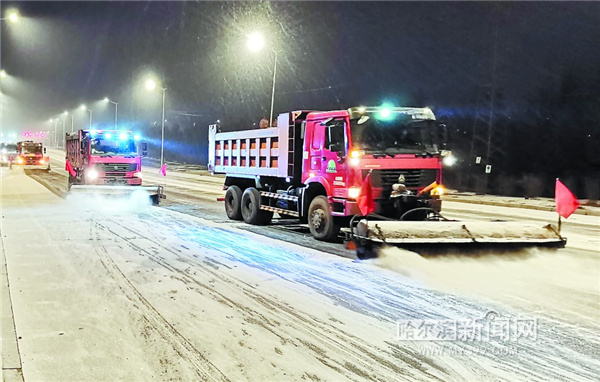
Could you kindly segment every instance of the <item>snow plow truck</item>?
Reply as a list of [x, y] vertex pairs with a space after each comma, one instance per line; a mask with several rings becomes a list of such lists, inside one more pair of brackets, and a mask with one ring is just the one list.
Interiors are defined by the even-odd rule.
[[374, 256], [381, 245], [388, 244], [409, 248], [452, 244], [528, 246], [564, 246], [565, 240], [550, 225], [541, 226], [502, 222], [471, 222], [448, 221], [441, 216], [441, 195], [444, 191], [442, 173], [443, 163], [451, 158], [451, 152], [445, 149], [446, 127], [438, 121], [430, 108], [383, 107], [354, 107], [346, 110], [324, 111], [295, 111], [278, 115], [277, 127], [220, 133], [218, 125], [209, 125], [209, 141], [208, 170], [214, 174], [225, 174], [225, 211], [230, 220], [243, 220], [249, 224], [261, 225], [270, 223], [275, 212], [284, 217], [292, 217], [308, 224], [311, 233], [317, 240], [338, 241], [341, 228], [355, 245], [359, 259]]
[[66, 169], [69, 173], [68, 182], [69, 193], [79, 193], [127, 196], [137, 191], [142, 190], [146, 191], [154, 205], [158, 205], [161, 199], [166, 198], [163, 191], [163, 187], [159, 185], [142, 186], [141, 158], [146, 155], [147, 144], [141, 141], [140, 136], [129, 131], [109, 130], [79, 130], [75, 132], [66, 134]]
[[31, 170], [41, 170], [50, 171], [51, 168], [48, 156], [44, 157], [47, 151], [41, 142], [27, 141], [22, 141], [17, 143], [17, 152], [10, 163], [10, 166], [18, 165], [24, 169]]

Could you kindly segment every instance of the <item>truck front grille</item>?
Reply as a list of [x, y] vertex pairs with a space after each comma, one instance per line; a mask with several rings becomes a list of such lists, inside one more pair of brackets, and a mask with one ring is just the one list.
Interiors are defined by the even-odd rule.
[[[437, 171], [436, 169], [413, 169], [409, 170], [387, 169], [382, 170], [373, 170], [371, 177], [373, 187], [382, 188], [382, 198], [387, 199], [391, 192], [391, 188], [393, 184], [398, 183], [398, 179], [402, 174], [405, 179], [404, 183], [408, 189], [415, 189], [420, 187], [424, 187], [436, 181]], [[363, 179], [369, 171], [370, 170], [363, 170]]]
[[134, 164], [126, 163], [96, 163], [95, 168], [99, 171], [109, 173], [120, 173], [136, 171], [137, 169], [137, 164], [133, 163]]

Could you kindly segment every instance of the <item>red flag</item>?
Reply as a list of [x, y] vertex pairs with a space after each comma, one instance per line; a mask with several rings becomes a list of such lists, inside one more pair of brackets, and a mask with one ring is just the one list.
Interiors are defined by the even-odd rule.
[[567, 218], [578, 208], [580, 204], [574, 194], [557, 178], [556, 181], [555, 192], [555, 196], [556, 210], [561, 217]]
[[361, 187], [360, 194], [357, 199], [358, 205], [361, 212], [364, 216], [375, 211], [376, 206], [373, 198], [372, 191], [371, 173], [369, 173], [365, 178], [363, 182]]
[[65, 170], [69, 172], [70, 175], [74, 177], [76, 176], [76, 173], [74, 169], [70, 163], [70, 162], [67, 158], [65, 165]]
[[166, 177], [166, 163], [164, 163], [159, 170], [159, 173]]

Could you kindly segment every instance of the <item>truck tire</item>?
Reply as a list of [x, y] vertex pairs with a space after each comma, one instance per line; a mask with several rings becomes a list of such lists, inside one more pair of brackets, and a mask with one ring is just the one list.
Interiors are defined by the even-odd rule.
[[244, 221], [249, 224], [256, 225], [264, 225], [270, 223], [274, 212], [260, 209], [260, 192], [256, 188], [250, 187], [243, 192], [241, 200], [241, 213]]
[[242, 192], [239, 187], [234, 185], [229, 187], [226, 192], [224, 203], [227, 216], [230, 220], [242, 220], [241, 206]]
[[308, 212], [308, 224], [311, 233], [315, 239], [323, 241], [335, 241], [341, 227], [335, 222], [333, 217], [331, 214], [331, 209], [326, 197], [324, 196], [317, 196], [311, 201]]

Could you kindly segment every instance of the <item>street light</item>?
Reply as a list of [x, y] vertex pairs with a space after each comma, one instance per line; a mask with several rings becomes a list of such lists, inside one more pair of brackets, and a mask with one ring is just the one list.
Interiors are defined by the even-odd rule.
[[[264, 38], [260, 32], [256, 32], [248, 35], [247, 45], [248, 49], [254, 52], [258, 52], [264, 47], [265, 43]], [[274, 98], [276, 79], [277, 66], [278, 54], [280, 51], [273, 49], [273, 52], [275, 56], [274, 60], [273, 79], [272, 94], [271, 101], [270, 116], [269, 125], [272, 126], [273, 124], [273, 116]]]
[[6, 13], [6, 17], [0, 19], [1, 20], [8, 20], [9, 22], [16, 23], [20, 20], [20, 16], [18, 11], [13, 9], [14, 10], [8, 10]]
[[0, 70], [0, 78], [4, 78], [8, 75], [7, 74], [5, 70]]
[[118, 103], [111, 100], [107, 97], [105, 97], [104, 100], [104, 102], [109, 102], [115, 105], [115, 130], [117, 130], [117, 119], [118, 107]]
[[[164, 133], [165, 111], [165, 104], [166, 92], [167, 88], [161, 86], [162, 92], [162, 108], [161, 131], [161, 155], [160, 164], [162, 168], [164, 161]], [[150, 78], [145, 81], [145, 86], [147, 90], [152, 91], [157, 87], [156, 81]]]

